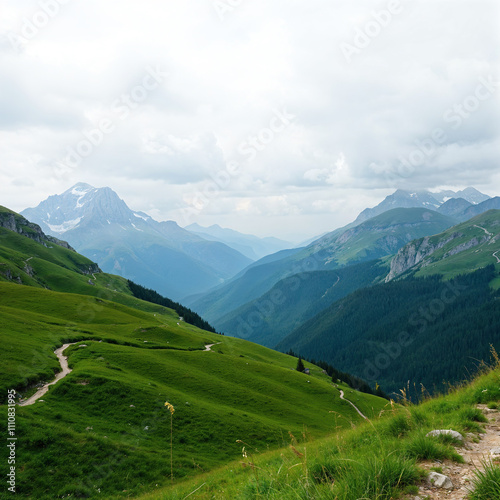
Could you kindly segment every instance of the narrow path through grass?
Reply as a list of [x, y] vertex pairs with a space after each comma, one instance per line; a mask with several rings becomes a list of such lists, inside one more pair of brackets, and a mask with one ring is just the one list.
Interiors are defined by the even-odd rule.
[[50, 386], [55, 384], [67, 375], [72, 371], [68, 365], [67, 356], [64, 356], [63, 353], [69, 346], [77, 344], [79, 342], [75, 342], [71, 343], [68, 343], [59, 348], [54, 351], [60, 363], [62, 371], [56, 375], [55, 379], [51, 382], [46, 384], [36, 392], [36, 393], [26, 400], [18, 403], [21, 406], [26, 406], [34, 404], [35, 402], [48, 392]]
[[353, 407], [357, 412], [363, 419], [368, 420], [366, 416], [350, 401], [344, 397], [344, 393], [343, 390], [339, 389], [340, 393], [340, 399], [345, 401], [352, 405]]
[[[64, 351], [70, 346], [78, 344], [81, 342], [88, 342], [95, 341], [95, 339], [91, 340], [85, 340], [71, 343], [67, 343], [54, 351], [59, 361], [62, 370], [57, 374], [52, 382], [45, 384], [33, 395], [27, 399], [18, 403], [21, 406], [28, 406], [33, 404], [48, 392], [50, 386], [54, 385], [60, 380], [67, 376], [72, 370], [68, 365], [68, 357], [63, 355]], [[202, 352], [210, 352], [213, 346], [222, 343], [220, 342], [213, 344], [207, 344]]]

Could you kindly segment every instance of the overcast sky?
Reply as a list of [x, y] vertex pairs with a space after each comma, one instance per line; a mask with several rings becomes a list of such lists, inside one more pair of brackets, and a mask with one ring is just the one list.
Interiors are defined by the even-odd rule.
[[0, 203], [18, 212], [81, 181], [114, 189], [132, 209], [145, 211], [158, 220], [174, 219], [182, 226], [194, 222], [220, 225], [259, 235], [274, 235], [295, 240], [328, 231], [353, 220], [363, 208], [375, 205], [396, 188], [419, 189], [462, 188], [471, 185], [491, 195], [500, 195], [498, 118], [499, 4], [498, 0], [370, 0], [0, 0]]

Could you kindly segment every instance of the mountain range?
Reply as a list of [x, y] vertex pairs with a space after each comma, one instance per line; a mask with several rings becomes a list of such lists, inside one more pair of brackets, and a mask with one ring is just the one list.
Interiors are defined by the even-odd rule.
[[[24, 210], [23, 215], [41, 226], [44, 231], [64, 240], [100, 266], [104, 271], [119, 274], [177, 300], [181, 300], [221, 331], [246, 338], [271, 347], [280, 341], [296, 327], [333, 302], [358, 289], [385, 279], [389, 273], [388, 260], [358, 268], [365, 270], [354, 279], [345, 280], [337, 273], [319, 274], [338, 269], [341, 275], [351, 271], [344, 268], [394, 255], [411, 241], [437, 234], [490, 208], [500, 208], [500, 198], [491, 198], [472, 188], [436, 193], [425, 191], [413, 192], [398, 190], [373, 208], [364, 210], [353, 223], [325, 234], [302, 248], [284, 248], [292, 245], [275, 238], [259, 238], [214, 225], [207, 228], [194, 224], [182, 229], [174, 221], [158, 222], [145, 213], [133, 211], [109, 188], [95, 188], [87, 184], [79, 183], [60, 195], [51, 196], [36, 207]], [[272, 307], [274, 314], [262, 314], [258, 309], [277, 293], [285, 289], [288, 306]], [[304, 289], [304, 277], [314, 272], [313, 285], [307, 293]], [[290, 290], [291, 277], [300, 276], [298, 290]], [[341, 281], [332, 293], [336, 279]]]
[[103, 270], [127, 277], [174, 299], [178, 300], [187, 295], [207, 290], [232, 276], [252, 262], [249, 258], [220, 241], [209, 241], [180, 227], [174, 221], [158, 222], [146, 214], [132, 210], [109, 188], [95, 188], [87, 184], [79, 183], [60, 195], [51, 196], [36, 207], [22, 211], [23, 216], [40, 225], [43, 231], [63, 238], [81, 253], [99, 264]]
[[449, 190], [433, 193], [429, 191], [421, 191], [411, 192], [400, 189], [396, 190], [393, 194], [388, 196], [379, 204], [375, 207], [363, 210], [357, 218], [355, 223], [359, 223], [394, 208], [425, 208], [433, 210], [437, 210], [442, 205], [450, 199], [463, 199], [471, 205], [477, 205], [489, 199], [489, 196], [482, 193], [471, 186], [461, 191], [456, 192]]
[[[431, 210], [419, 208], [391, 210], [349, 229], [333, 231], [306, 247], [283, 254], [275, 254], [276, 260], [267, 258], [255, 263], [239, 275], [201, 297], [186, 298], [186, 303], [218, 328], [227, 327], [228, 314], [247, 303], [259, 299], [281, 280], [287, 280], [296, 275], [307, 272], [322, 272], [372, 260], [393, 254], [408, 242], [420, 237], [437, 233], [453, 225], [455, 220]], [[252, 314], [253, 304], [248, 304], [248, 315]], [[243, 322], [248, 321], [244, 315]]]
[[311, 358], [320, 359], [371, 381], [376, 381], [392, 392], [401, 388], [401, 377], [421, 383], [430, 390], [442, 390], [441, 381], [459, 380], [466, 370], [473, 370], [472, 360], [487, 358], [488, 342], [495, 346], [500, 340], [500, 259], [497, 255], [500, 251], [500, 210], [491, 210], [433, 236], [418, 239], [403, 247], [390, 261], [390, 271], [383, 282], [359, 290], [332, 304], [297, 328], [279, 342], [276, 348], [285, 351], [291, 349]]
[[[321, 296], [334, 284], [338, 276], [334, 275], [333, 281], [319, 276], [319, 272], [337, 269], [395, 254], [410, 241], [440, 233], [461, 221], [467, 220], [492, 208], [500, 208], [500, 197], [490, 198], [471, 187], [456, 193], [449, 191], [441, 193], [396, 191], [375, 208], [364, 210], [356, 220], [343, 228], [337, 229], [317, 239], [304, 248], [278, 253], [256, 262], [225, 283], [215, 288], [208, 293], [186, 298], [186, 302], [195, 310], [214, 324], [219, 330], [239, 335], [246, 331], [245, 337], [272, 347], [274, 341], [291, 332], [290, 325], [297, 325], [309, 314], [303, 315], [304, 308], [310, 311], [317, 311], [318, 304], [327, 304], [326, 300], [310, 301], [316, 305], [309, 308], [309, 300], [305, 292], [301, 299], [304, 304], [300, 307], [273, 307], [275, 315], [263, 315], [258, 308], [259, 304], [268, 303], [269, 295], [275, 286], [282, 289], [291, 276], [314, 271], [318, 294], [322, 290]], [[288, 303], [297, 305], [297, 298], [302, 292], [301, 288], [295, 291], [288, 291], [286, 295]], [[369, 271], [366, 280], [362, 277], [353, 281], [361, 287], [376, 282]], [[365, 215], [382, 212], [364, 221]], [[448, 197], [452, 195], [465, 196], [469, 199]], [[275, 321], [281, 315], [286, 316], [287, 320]], [[378, 268], [389, 263], [381, 261]], [[251, 327], [252, 322], [259, 327]], [[325, 284], [322, 289], [319, 283]], [[340, 292], [342, 286], [335, 291]]]

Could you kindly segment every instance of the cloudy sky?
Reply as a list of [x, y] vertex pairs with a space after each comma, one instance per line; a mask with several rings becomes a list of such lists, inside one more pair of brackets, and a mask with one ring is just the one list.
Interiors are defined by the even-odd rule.
[[173, 219], [183, 226], [193, 222], [220, 225], [260, 235], [274, 235], [295, 240], [331, 230], [353, 220], [361, 209], [374, 205], [397, 188], [418, 189], [462, 188], [471, 185], [491, 195], [500, 195], [498, 117], [499, 5], [497, 0], [139, 0], [0, 0], [0, 204], [19, 211], [82, 181], [98, 187], [110, 186], [135, 210], [143, 210], [159, 220]]

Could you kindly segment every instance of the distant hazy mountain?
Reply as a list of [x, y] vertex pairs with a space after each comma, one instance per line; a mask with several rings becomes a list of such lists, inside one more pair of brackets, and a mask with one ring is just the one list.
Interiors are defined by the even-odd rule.
[[231, 229], [223, 228], [218, 225], [213, 225], [206, 228], [194, 223], [184, 228], [187, 230], [202, 237], [207, 240], [218, 241], [224, 243], [238, 251], [250, 259], [256, 260], [285, 249], [293, 247], [292, 243], [271, 237], [261, 238], [251, 235], [241, 233]]
[[460, 220], [467, 220], [471, 218], [486, 212], [486, 211], [494, 209], [500, 209], [500, 197], [493, 197], [495, 198], [490, 198], [485, 201], [481, 203], [467, 208], [463, 213], [459, 215]]
[[267, 259], [255, 263], [231, 281], [195, 300], [188, 300], [188, 305], [219, 328], [218, 320], [232, 311], [248, 302], [256, 299], [267, 292], [279, 281], [286, 277], [305, 272], [331, 270], [350, 265], [376, 259], [396, 253], [402, 246], [416, 238], [438, 233], [455, 224], [456, 220], [431, 210], [414, 208], [410, 209], [394, 209], [355, 226], [337, 230], [327, 234], [307, 247], [291, 252], [284, 252], [281, 259]]
[[387, 197], [379, 204], [373, 208], [368, 208], [361, 212], [354, 223], [359, 223], [394, 208], [428, 208], [436, 211], [442, 204], [452, 198], [462, 198], [472, 204], [477, 204], [486, 201], [490, 197], [470, 187], [458, 192], [449, 191], [443, 191], [439, 193], [432, 193], [428, 191], [418, 191], [412, 192], [399, 189], [395, 192]]
[[435, 198], [440, 202], [443, 203], [452, 198], [462, 198], [472, 204], [478, 204], [483, 202], [490, 198], [489, 196], [482, 193], [476, 189], [471, 187], [466, 188], [466, 189], [456, 192], [449, 190], [442, 191], [437, 193], [432, 193]]
[[111, 188], [95, 188], [87, 184], [79, 183], [60, 195], [51, 196], [36, 207], [22, 211], [23, 216], [40, 225], [44, 232], [64, 238], [78, 251], [99, 264], [104, 271], [121, 275], [153, 289], [176, 300], [210, 288], [237, 273], [251, 263], [250, 259], [225, 244], [215, 241], [208, 241], [181, 228], [174, 221], [158, 222], [146, 214], [131, 210]]
[[457, 217], [463, 213], [467, 209], [474, 205], [466, 200], [462, 198], [451, 198], [440, 206], [437, 210], [438, 212], [448, 216]]
[[493, 198], [489, 198], [484, 201], [477, 204], [473, 204], [461, 198], [454, 198], [449, 200], [439, 207], [438, 212], [454, 217], [460, 221], [466, 221], [481, 214], [493, 209], [500, 209], [500, 197], [495, 197]]

